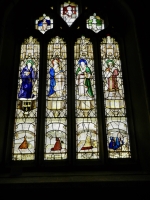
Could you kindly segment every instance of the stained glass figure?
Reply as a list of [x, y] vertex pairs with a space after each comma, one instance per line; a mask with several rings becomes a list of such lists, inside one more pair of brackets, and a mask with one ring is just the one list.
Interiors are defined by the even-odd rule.
[[66, 119], [67, 113], [67, 105], [66, 101], [67, 97], [67, 89], [66, 85], [67, 77], [67, 57], [66, 44], [63, 40], [63, 39], [57, 36], [51, 40], [48, 45], [48, 50], [47, 55], [48, 53], [47, 62], [47, 76], [46, 99], [46, 122], [45, 127], [46, 125], [45, 131], [46, 129], [45, 140], [45, 160], [53, 160], [66, 159], [67, 157], [67, 123]]
[[51, 151], [61, 151], [62, 148], [60, 139], [57, 137], [56, 136], [56, 141], [53, 148], [51, 148]]
[[36, 133], [37, 113], [37, 108], [38, 88], [39, 62], [40, 48], [39, 43], [36, 39], [31, 36], [30, 35], [29, 39], [25, 39], [23, 44], [21, 46], [20, 64], [19, 68], [18, 85], [17, 97], [16, 108], [15, 120], [14, 129], [14, 133], [12, 153], [12, 159], [15, 160], [34, 160], [35, 156]]
[[76, 120], [76, 124], [77, 140], [76, 155], [77, 159], [98, 159], [99, 157], [99, 151], [98, 153], [99, 146], [98, 137], [97, 132], [98, 134], [97, 119], [95, 118], [77, 118]]
[[24, 137], [24, 140], [19, 147], [19, 149], [27, 149], [28, 147], [28, 143], [26, 139], [26, 137]]
[[65, 77], [64, 72], [61, 67], [60, 64], [61, 66], [60, 62], [61, 64], [61, 59], [60, 59], [57, 57], [55, 57], [52, 61], [51, 60], [52, 64], [49, 71], [50, 79], [50, 83], [49, 88], [48, 97], [60, 97], [62, 96], [64, 91]]
[[86, 20], [87, 28], [90, 29], [96, 33], [97, 33], [102, 30], [104, 29], [104, 20], [102, 19], [98, 16], [97, 17], [95, 12], [92, 17], [91, 15], [89, 18], [89, 19]]
[[101, 54], [102, 68], [103, 80], [104, 100], [105, 110], [106, 124], [107, 142], [108, 152], [108, 156], [111, 158], [129, 158], [131, 157], [130, 152], [130, 146], [128, 130], [128, 126], [126, 112], [123, 81], [122, 74], [121, 62], [120, 57], [119, 46], [115, 39], [113, 38], [109, 35], [107, 35], [107, 37], [102, 39], [101, 46]]
[[77, 79], [78, 91], [79, 95], [79, 99], [85, 99], [94, 97], [92, 89], [90, 77], [92, 76], [92, 72], [91, 72], [90, 68], [89, 68], [86, 60], [82, 58], [82, 59], [79, 60], [79, 67], [77, 69], [76, 73]]
[[35, 29], [39, 30], [40, 32], [44, 34], [44, 33], [50, 29], [54, 28], [53, 27], [53, 19], [49, 19], [51, 18], [48, 16], [45, 15], [47, 14], [43, 14], [43, 16], [36, 20], [35, 23]]
[[75, 21], [78, 16], [78, 5], [72, 2], [68, 1], [68, 4], [67, 2], [63, 2], [65, 3], [61, 5], [61, 9], [60, 12], [61, 16], [63, 19], [68, 25], [69, 26], [71, 26], [74, 21]]
[[77, 152], [77, 159], [98, 159], [99, 157], [99, 142], [98, 138], [97, 117], [96, 99], [95, 80], [94, 67], [93, 48], [92, 44], [89, 40], [89, 39], [83, 36], [80, 38], [78, 38], [76, 43], [75, 44], [74, 48], [75, 56], [74, 54], [75, 60], [75, 78], [76, 84], [75, 88], [76, 94], [75, 93], [76, 101], [76, 132]]
[[32, 59], [31, 60], [27, 60], [25, 67], [23, 67], [23, 69], [21, 71], [20, 76], [22, 80], [22, 81], [19, 93], [18, 92], [18, 96], [19, 100], [21, 98], [33, 98], [34, 96], [34, 94], [32, 92], [32, 87], [33, 83], [31, 82], [35, 82], [36, 78], [36, 74], [33, 69], [33, 67], [34, 63]]

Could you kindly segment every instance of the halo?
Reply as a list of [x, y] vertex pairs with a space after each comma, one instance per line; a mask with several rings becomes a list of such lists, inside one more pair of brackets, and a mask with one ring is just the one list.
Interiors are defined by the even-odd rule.
[[84, 64], [87, 65], [87, 61], [86, 60], [82, 58], [82, 60], [81, 58], [78, 62], [79, 65], [81, 65], [81, 61], [82, 62], [86, 63]]
[[32, 67], [34, 65], [34, 61], [32, 60], [28, 60], [27, 59], [26, 64], [31, 63]]

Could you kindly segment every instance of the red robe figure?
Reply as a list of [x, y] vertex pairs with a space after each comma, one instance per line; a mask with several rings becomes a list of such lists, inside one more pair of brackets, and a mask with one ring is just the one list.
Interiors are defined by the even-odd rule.
[[112, 74], [112, 76], [108, 78], [108, 90], [111, 91], [115, 91], [119, 89], [118, 86], [117, 80], [117, 76], [119, 75], [118, 69], [115, 69]]
[[28, 143], [26, 139], [26, 137], [24, 137], [24, 140], [19, 147], [19, 149], [27, 149], [28, 147]]
[[50, 151], [57, 151], [62, 149], [60, 140], [57, 136], [56, 138], [56, 141], [54, 147], [50, 149], [52, 150]]
[[108, 68], [107, 67], [105, 71], [106, 75], [107, 79], [108, 77], [108, 91], [111, 92], [119, 90], [118, 85], [117, 76], [119, 75], [119, 71], [116, 67], [113, 60], [108, 60], [106, 61]]

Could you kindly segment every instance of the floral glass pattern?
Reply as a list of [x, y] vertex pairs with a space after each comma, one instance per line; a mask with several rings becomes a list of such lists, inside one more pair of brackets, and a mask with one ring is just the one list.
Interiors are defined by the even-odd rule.
[[12, 153], [12, 159], [15, 160], [34, 160], [35, 158], [36, 135], [37, 117], [37, 110], [38, 104], [37, 97], [38, 99], [39, 69], [39, 62], [40, 48], [39, 43], [36, 39], [31, 36], [30, 35], [29, 39], [25, 39], [23, 44], [21, 46], [21, 50], [19, 70], [18, 83], [17, 97], [16, 108], [15, 120], [14, 129], [14, 133]]
[[97, 115], [96, 96], [95, 81], [94, 66], [93, 47], [92, 43], [91, 43], [89, 38], [85, 38], [83, 35], [82, 37], [77, 39], [77, 43], [76, 41], [74, 48], [75, 66], [75, 79], [76, 83], [75, 88], [75, 94], [76, 102], [75, 106], [76, 112], [76, 155], [77, 159], [98, 159], [99, 157], [99, 141], [98, 136]]
[[45, 131], [46, 131], [45, 138], [45, 160], [55, 160], [66, 159], [67, 157], [67, 118], [66, 120], [67, 112], [67, 88], [66, 84], [67, 78], [67, 57], [66, 44], [63, 40], [63, 39], [57, 36], [51, 40], [48, 44], [48, 48], [47, 53], [48, 54], [47, 61], [47, 75], [46, 98], [46, 112]]
[[121, 63], [120, 57], [119, 46], [115, 39], [113, 38], [109, 35], [107, 35], [107, 37], [102, 39], [101, 46], [101, 61], [102, 67], [103, 87], [104, 95], [105, 115], [106, 127], [107, 141], [108, 157], [111, 158], [129, 158], [131, 157], [130, 152], [130, 146], [128, 130], [128, 126], [126, 112], [123, 81]]
[[96, 33], [97, 33], [102, 30], [104, 29], [104, 20], [102, 19], [98, 16], [97, 17], [95, 12], [92, 17], [91, 15], [89, 18], [89, 19], [86, 20], [87, 28], [90, 29]]
[[78, 5], [77, 5], [74, 3], [69, 1], [67, 2], [63, 2], [65, 3], [61, 5], [61, 8], [60, 12], [61, 16], [63, 19], [68, 25], [69, 26], [71, 26], [74, 21], [75, 21], [79, 14], [78, 13]]

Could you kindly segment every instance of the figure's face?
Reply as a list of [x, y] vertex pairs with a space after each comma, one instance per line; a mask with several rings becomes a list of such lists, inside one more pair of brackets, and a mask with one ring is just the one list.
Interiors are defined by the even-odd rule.
[[107, 57], [110, 58], [112, 57], [112, 52], [107, 52]]
[[82, 68], [83, 66], [84, 68], [85, 64], [82, 60], [81, 65]]
[[114, 66], [113, 65], [112, 62], [109, 62], [108, 65], [110, 67]]
[[70, 7], [67, 8], [67, 13], [68, 15], [72, 15], [72, 8]]
[[32, 63], [28, 63], [27, 65], [30, 70], [31, 64]]
[[58, 65], [58, 61], [56, 60], [54, 60], [53, 63], [54, 66]]

